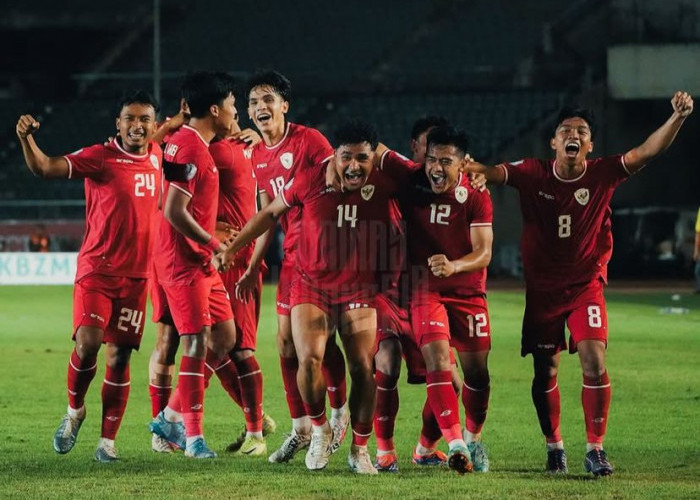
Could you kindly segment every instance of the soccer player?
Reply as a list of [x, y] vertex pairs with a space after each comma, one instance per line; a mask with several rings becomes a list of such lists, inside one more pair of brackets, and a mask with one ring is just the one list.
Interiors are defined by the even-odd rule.
[[[275, 71], [266, 71], [255, 74], [247, 84], [248, 110], [249, 116], [262, 135], [263, 141], [253, 149], [252, 161], [258, 182], [260, 204], [263, 209], [275, 198], [283, 187], [300, 172], [309, 169], [317, 169], [321, 161], [332, 156], [333, 150], [325, 137], [318, 130], [287, 122], [286, 117], [290, 104], [291, 84], [285, 76]], [[278, 321], [277, 344], [286, 398], [293, 424], [292, 433], [269, 458], [271, 463], [287, 462], [300, 450], [308, 447], [311, 436], [311, 422], [305, 411], [297, 383], [298, 360], [292, 337], [290, 314], [290, 286], [296, 275], [294, 264], [296, 260], [295, 254], [300, 232], [300, 209], [295, 207], [280, 217], [280, 223], [285, 234], [284, 245], [284, 257], [279, 276], [277, 292], [277, 317]], [[323, 371], [326, 381], [331, 408], [331, 425], [334, 429], [333, 451], [337, 450], [344, 439], [349, 420], [346, 405], [345, 361], [333, 337], [329, 342], [323, 362]], [[239, 298], [253, 294], [258, 283], [259, 269], [274, 232], [273, 227], [257, 241], [246, 272], [240, 277], [236, 294]]]
[[217, 366], [235, 345], [235, 329], [230, 302], [220, 276], [212, 265], [212, 258], [226, 250], [226, 245], [215, 237], [219, 175], [208, 148], [214, 137], [228, 137], [234, 125], [236, 113], [232, 79], [226, 73], [198, 72], [187, 76], [183, 84], [183, 96], [189, 107], [191, 116], [188, 124], [184, 125], [170, 138], [164, 153], [165, 174], [164, 203], [154, 254], [157, 280], [167, 300], [159, 305], [168, 310], [154, 310], [154, 316], [159, 319], [169, 313], [180, 336], [183, 350], [176, 389], [167, 406], [150, 425], [151, 431], [173, 443], [182, 444], [180, 417], [185, 422], [185, 456], [196, 458], [214, 458], [217, 454], [209, 449], [203, 437], [202, 425], [204, 390], [206, 384], [205, 355], [212, 366]]
[[560, 395], [557, 380], [560, 352], [566, 348], [565, 324], [570, 331], [569, 352], [578, 352], [583, 374], [582, 401], [587, 438], [584, 468], [595, 476], [605, 476], [614, 473], [603, 447], [611, 395], [611, 385], [605, 362], [608, 333], [607, 317], [603, 290], [607, 280], [607, 267], [612, 251], [610, 200], [616, 187], [670, 146], [683, 123], [693, 110], [693, 100], [686, 92], [678, 92], [670, 99], [673, 111], [669, 118], [640, 145], [622, 154], [588, 160], [587, 156], [593, 151], [595, 124], [590, 111], [575, 107], [567, 107], [561, 110], [549, 144], [556, 156], [553, 160], [528, 159], [489, 167], [471, 161], [469, 170], [485, 173], [488, 181], [512, 186], [519, 191], [523, 225], [521, 247], [526, 285], [526, 303], [522, 331], [522, 355], [532, 354], [534, 373], [532, 384], [532, 397], [547, 447], [547, 471], [565, 474], [568, 470], [560, 428]]
[[314, 470], [325, 468], [329, 460], [333, 432], [326, 418], [324, 386], [321, 365], [327, 341], [336, 325], [344, 344], [352, 380], [349, 404], [353, 433], [353, 441], [348, 460], [351, 471], [362, 474], [377, 474], [367, 451], [367, 441], [371, 433], [376, 388], [372, 371], [376, 329], [376, 314], [372, 298], [376, 289], [376, 264], [373, 260], [387, 241], [390, 222], [390, 198], [396, 195], [397, 188], [392, 178], [373, 166], [377, 142], [375, 129], [362, 122], [347, 122], [335, 132], [337, 148], [334, 157], [337, 173], [341, 180], [343, 190], [327, 188], [324, 174], [326, 161], [319, 168], [302, 170], [283, 189], [278, 196], [243, 228], [228, 252], [234, 252], [272, 226], [280, 216], [296, 206], [301, 208], [301, 225], [304, 229], [299, 238], [295, 264], [299, 275], [290, 288], [292, 333], [299, 358], [298, 383], [304, 405], [313, 425], [311, 441], [306, 457], [307, 468]]
[[132, 350], [139, 348], [143, 332], [152, 236], [151, 220], [156, 211], [161, 175], [161, 149], [149, 139], [153, 136], [158, 105], [146, 91], [136, 91], [125, 95], [119, 104], [116, 121], [118, 136], [107, 144], [87, 147], [65, 156], [49, 157], [39, 148], [33, 137], [41, 125], [30, 115], [20, 116], [16, 129], [27, 166], [34, 174], [43, 178], [84, 179], [86, 198], [86, 232], [78, 258], [73, 310], [75, 347], [70, 357], [67, 380], [69, 406], [54, 436], [53, 446], [57, 453], [66, 454], [72, 449], [86, 414], [84, 403], [86, 392], [97, 371], [97, 356], [101, 345], [105, 343], [106, 371], [102, 387], [102, 428], [94, 458], [101, 462], [112, 462], [119, 459], [114, 443], [126, 407], [130, 385], [129, 363]]
[[430, 115], [419, 118], [415, 121], [412, 127], [411, 133], [410, 146], [413, 162], [423, 165], [425, 160], [425, 156], [427, 148], [427, 135], [433, 128], [438, 127], [449, 126], [448, 120], [441, 116]]
[[[276, 423], [263, 412], [263, 375], [255, 355], [262, 288], [262, 270], [258, 269], [256, 285], [252, 292], [244, 297], [236, 297], [236, 284], [248, 267], [255, 245], [251, 244], [237, 254], [232, 265], [221, 277], [230, 298], [235, 320], [237, 335], [236, 346], [227, 360], [214, 370], [231, 396], [242, 407], [246, 423], [246, 430], [229, 449], [243, 456], [258, 456], [266, 453], [267, 449], [263, 434], [274, 432]], [[256, 179], [251, 162], [252, 150], [244, 140], [231, 137], [212, 143], [209, 150], [219, 171], [220, 184], [217, 221], [224, 227], [241, 228], [257, 211]], [[241, 132], [237, 115], [232, 131], [235, 137]]]
[[[485, 420], [489, 397], [489, 375], [487, 361], [490, 348], [490, 326], [485, 295], [486, 267], [491, 260], [492, 232], [492, 205], [488, 191], [480, 191], [472, 187], [465, 172], [468, 138], [465, 133], [448, 126], [438, 126], [428, 133], [425, 169], [414, 174], [412, 185], [407, 191], [401, 206], [408, 229], [408, 247], [411, 270], [411, 323], [426, 363], [428, 400], [449, 448], [448, 465], [461, 473], [473, 470], [487, 472], [489, 464], [481, 439], [481, 430]], [[466, 412], [466, 428], [461, 432], [457, 394], [453, 387], [450, 355], [451, 347], [456, 348], [464, 376], [462, 399]], [[420, 445], [431, 448], [435, 445], [421, 441]]]

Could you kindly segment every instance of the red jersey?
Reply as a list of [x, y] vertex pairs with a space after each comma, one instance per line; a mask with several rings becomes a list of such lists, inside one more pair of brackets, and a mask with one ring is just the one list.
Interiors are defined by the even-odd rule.
[[582, 175], [574, 179], [561, 179], [555, 171], [555, 160], [526, 159], [517, 162], [498, 165], [506, 174], [505, 183], [518, 189], [523, 220], [521, 248], [526, 285], [530, 289], [547, 290], [562, 288], [600, 278], [607, 281], [607, 266], [612, 253], [611, 212], [609, 204], [615, 188], [631, 175], [626, 169], [622, 154], [586, 161]]
[[387, 253], [385, 249], [391, 245], [392, 231], [390, 208], [391, 198], [398, 193], [398, 184], [380, 168], [373, 169], [363, 187], [353, 192], [339, 192], [325, 186], [325, 176], [317, 173], [325, 171], [326, 161], [319, 168], [302, 170], [283, 189], [281, 193], [284, 203], [290, 207], [300, 206], [302, 228], [296, 250], [296, 267], [301, 277], [320, 289], [330, 292], [345, 292], [359, 288], [376, 287], [377, 274], [379, 270], [388, 265], [383, 258]]
[[427, 286], [427, 290], [464, 296], [486, 295], [486, 268], [466, 273], [457, 273], [447, 277], [435, 277], [428, 267], [428, 258], [437, 254], [444, 254], [450, 260], [457, 260], [473, 251], [470, 232], [471, 227], [492, 226], [493, 208], [489, 192], [485, 190], [481, 192], [471, 187], [469, 179], [466, 175], [461, 175], [453, 190], [436, 195], [432, 190], [426, 173], [422, 170], [413, 174], [411, 186], [405, 194], [402, 209], [409, 229], [408, 240], [408, 249], [413, 281], [412, 286], [414, 290]]
[[156, 143], [149, 143], [147, 154], [137, 155], [126, 152], [117, 138], [106, 145], [94, 145], [65, 156], [69, 166], [69, 178], [84, 179], [86, 202], [86, 232], [78, 257], [76, 279], [91, 273], [134, 278], [147, 278], [150, 273], [150, 254], [152, 242], [152, 218], [156, 211], [161, 179], [161, 165], [162, 151]]
[[[187, 165], [182, 180], [172, 181], [165, 180], [164, 201], [170, 189], [178, 189], [192, 199], [186, 208], [198, 224], [210, 234], [214, 234], [215, 229], [219, 186], [218, 171], [209, 152], [209, 145], [194, 128], [184, 124], [171, 138], [164, 151], [164, 161], [180, 165]], [[214, 270], [210, 263], [213, 252], [205, 246], [182, 235], [161, 214], [154, 259], [158, 281], [163, 284], [172, 284], [192, 281], [200, 273], [211, 274]]]
[[[224, 139], [211, 144], [209, 151], [219, 172], [219, 188], [217, 220], [226, 222], [240, 230], [257, 212], [256, 180], [251, 161], [252, 151], [245, 142], [233, 139]], [[236, 254], [236, 261], [248, 263], [254, 248], [254, 242]]]
[[[318, 176], [324, 177], [325, 173], [317, 169], [318, 165], [333, 155], [333, 149], [329, 142], [318, 130], [293, 123], [288, 123], [285, 134], [281, 141], [273, 146], [268, 146], [263, 142], [256, 145], [253, 150], [252, 162], [258, 182], [258, 188], [260, 192], [265, 192], [271, 200], [275, 198], [288, 182], [301, 171], [312, 168], [316, 171]], [[285, 215], [280, 218], [280, 223], [285, 235], [283, 247], [285, 258], [293, 262], [294, 254], [300, 230], [299, 222], [301, 213], [299, 207], [294, 206]]]

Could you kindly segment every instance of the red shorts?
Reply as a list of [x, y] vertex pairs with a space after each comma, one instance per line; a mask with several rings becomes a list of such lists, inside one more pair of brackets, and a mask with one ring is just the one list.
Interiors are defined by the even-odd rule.
[[290, 304], [292, 308], [301, 304], [313, 304], [330, 316], [335, 319], [340, 313], [355, 309], [364, 308], [375, 308], [374, 299], [369, 289], [358, 288], [340, 293], [321, 289], [316, 287], [300, 277], [293, 281], [290, 291]]
[[104, 331], [103, 343], [110, 343], [123, 347], [139, 348], [143, 334], [148, 285], [148, 279], [109, 276], [97, 274], [91, 274], [78, 279], [74, 286], [73, 322], [74, 326], [73, 340], [79, 327], [84, 326], [97, 327]]
[[570, 331], [569, 352], [576, 353], [576, 344], [582, 340], [599, 340], [607, 344], [608, 327], [607, 315], [603, 291], [604, 283], [597, 279], [592, 282], [554, 291], [526, 291], [526, 306], [523, 320], [521, 350], [522, 357], [534, 352], [554, 354], [567, 348], [565, 333], [565, 324]]
[[152, 315], [152, 321], [156, 323], [163, 323], [168, 325], [175, 326], [169, 309], [166, 295], [162, 285], [158, 283], [156, 279], [149, 279], [149, 291], [153, 310]]
[[438, 292], [425, 291], [413, 296], [411, 306], [411, 315], [413, 331], [418, 343], [421, 347], [431, 342], [439, 340], [446, 340], [459, 352], [475, 352], [489, 350], [491, 346], [490, 325], [486, 299], [482, 296], [460, 297], [444, 295]]
[[292, 283], [298, 276], [295, 266], [295, 264], [288, 259], [284, 259], [281, 266], [280, 270], [276, 296], [277, 314], [282, 315], [289, 316], [291, 309], [291, 299], [290, 294]]
[[180, 335], [196, 334], [201, 332], [204, 327], [233, 319], [233, 314], [228, 295], [218, 272], [211, 275], [203, 275], [186, 284], [161, 284], [167, 298], [167, 303], [177, 330]]
[[405, 361], [408, 373], [407, 382], [413, 384], [420, 384], [425, 382], [425, 378], [427, 373], [423, 356], [416, 342], [412, 332], [408, 311], [400, 307], [387, 297], [380, 293], [375, 298], [377, 313], [377, 350], [381, 341], [391, 338], [397, 338], [401, 344], [403, 357]]
[[221, 275], [224, 286], [229, 295], [236, 329], [236, 339], [235, 350], [255, 350], [257, 342], [257, 327], [260, 314], [262, 287], [262, 272], [258, 272], [258, 282], [253, 299], [246, 303], [236, 298], [235, 293], [236, 283], [245, 272], [248, 266], [235, 266]]

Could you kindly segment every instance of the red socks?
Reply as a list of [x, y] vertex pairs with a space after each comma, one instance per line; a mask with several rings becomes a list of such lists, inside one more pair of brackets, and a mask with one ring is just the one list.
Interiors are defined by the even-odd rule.
[[330, 406], [337, 409], [343, 407], [346, 401], [346, 368], [344, 356], [335, 342], [333, 342], [327, 347], [322, 364], [322, 370], [324, 378], [326, 382], [327, 390]]
[[422, 415], [423, 424], [419, 440], [420, 444], [426, 448], [433, 449], [442, 436], [442, 433], [439, 427], [428, 398], [427, 397], [423, 408]]
[[[186, 356], [182, 356], [178, 380], [178, 386], [175, 394], [179, 393], [181, 411], [183, 418], [187, 437], [193, 436], [202, 435], [203, 431], [202, 421], [205, 383], [204, 372], [205, 371], [204, 360]], [[174, 409], [177, 409], [172, 406], [172, 397], [169, 406]]]
[[397, 386], [398, 377], [391, 377], [378, 370], [375, 374], [375, 379], [377, 387], [376, 408], [374, 419], [374, 426], [376, 435], [378, 451], [390, 451], [394, 449], [393, 439], [395, 422], [399, 407], [399, 398]]
[[588, 444], [602, 444], [606, 431], [608, 412], [611, 399], [611, 386], [607, 371], [599, 377], [593, 378], [583, 376], [582, 401], [587, 437]]
[[149, 383], [149, 394], [151, 402], [152, 416], [154, 418], [166, 407], [170, 398], [172, 392], [172, 388], [170, 385], [164, 386], [160, 386]]
[[218, 378], [222, 386], [237, 405], [242, 408], [243, 406], [239, 381], [239, 375], [235, 364], [230, 358], [226, 358], [221, 363], [214, 371]]
[[314, 426], [323, 426], [327, 421], [325, 396], [317, 402], [311, 404], [303, 403], [305, 410], [305, 415], [308, 415], [311, 421]]
[[475, 389], [469, 386], [464, 382], [461, 398], [466, 412], [466, 430], [473, 434], [478, 434], [481, 430], [486, 419], [490, 393], [490, 384], [481, 389]]
[[130, 373], [129, 366], [127, 365], [120, 369], [107, 367], [102, 387], [102, 420], [101, 437], [114, 440], [121, 423], [125, 410], [130, 390]]
[[97, 365], [97, 361], [96, 357], [82, 360], [79, 358], [77, 353], [74, 349], [71, 355], [68, 367], [67, 376], [67, 386], [69, 402], [69, 406], [74, 409], [79, 409], [84, 406], [85, 396], [89, 386], [96, 373]]
[[[280, 362], [284, 388], [287, 402], [291, 418], [300, 418], [306, 416], [307, 412], [299, 391], [297, 383], [298, 360], [296, 357], [290, 358], [280, 357]], [[325, 410], [325, 400], [324, 402], [324, 412]]]
[[352, 425], [353, 439], [352, 444], [358, 446], [367, 446], [368, 441], [372, 431], [372, 422], [353, 422]]
[[462, 436], [460, 423], [458, 399], [452, 384], [452, 375], [450, 370], [440, 371], [428, 372], [426, 378], [428, 399], [443, 436], [448, 443], [455, 440], [462, 440]]
[[556, 376], [549, 379], [544, 387], [535, 386], [535, 379], [533, 382], [531, 392], [533, 401], [537, 414], [542, 432], [545, 435], [547, 443], [554, 443], [562, 441], [560, 430], [560, 416], [561, 412], [560, 395]]
[[238, 374], [238, 379], [246, 424], [246, 430], [249, 432], [261, 432], [263, 412], [262, 406], [263, 380], [261, 369], [255, 356], [251, 356], [235, 363]]

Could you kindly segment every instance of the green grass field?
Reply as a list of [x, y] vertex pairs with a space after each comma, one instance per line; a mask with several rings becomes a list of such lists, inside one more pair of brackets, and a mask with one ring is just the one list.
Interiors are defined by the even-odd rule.
[[[410, 464], [410, 453], [418, 435], [425, 388], [400, 384], [401, 406], [397, 423], [397, 448], [401, 462], [400, 474], [366, 478], [352, 475], [346, 467], [347, 442], [333, 458], [328, 469], [313, 474], [305, 469], [301, 455], [287, 465], [270, 465], [265, 458], [235, 458], [221, 451], [219, 460], [193, 462], [181, 454], [165, 456], [150, 452], [147, 364], [154, 337], [150, 324], [140, 353], [133, 354], [130, 402], [117, 442], [122, 462], [107, 465], [95, 463], [92, 457], [99, 433], [102, 362], [87, 398], [88, 417], [72, 452], [61, 457], [52, 450], [52, 435], [66, 407], [66, 367], [71, 349], [71, 287], [0, 287], [0, 456], [1, 498], [333, 498], [524, 498], [553, 499], [572, 498], [659, 499], [700, 498], [700, 440], [694, 427], [700, 420], [700, 296], [682, 294], [680, 302], [672, 302], [668, 292], [607, 293], [611, 336], [608, 365], [614, 389], [606, 446], [617, 473], [612, 477], [594, 481], [583, 471], [585, 436], [580, 399], [581, 377], [577, 357], [564, 356], [560, 374], [563, 413], [562, 428], [569, 456], [569, 476], [553, 478], [544, 473], [545, 451], [530, 398], [530, 360], [519, 357], [519, 328], [523, 306], [523, 293], [514, 291], [492, 292], [489, 297], [493, 337], [491, 360], [492, 399], [483, 438], [490, 450], [492, 473], [461, 477], [445, 468], [426, 470]], [[275, 347], [274, 289], [267, 287], [259, 335], [259, 359], [265, 375], [265, 408], [279, 423], [279, 432], [267, 439], [270, 452], [280, 444], [290, 424], [284, 398]], [[242, 414], [215, 381], [206, 398], [205, 430], [209, 444], [220, 452], [243, 427]], [[658, 309], [667, 306], [688, 307], [690, 314], [662, 316]]]

